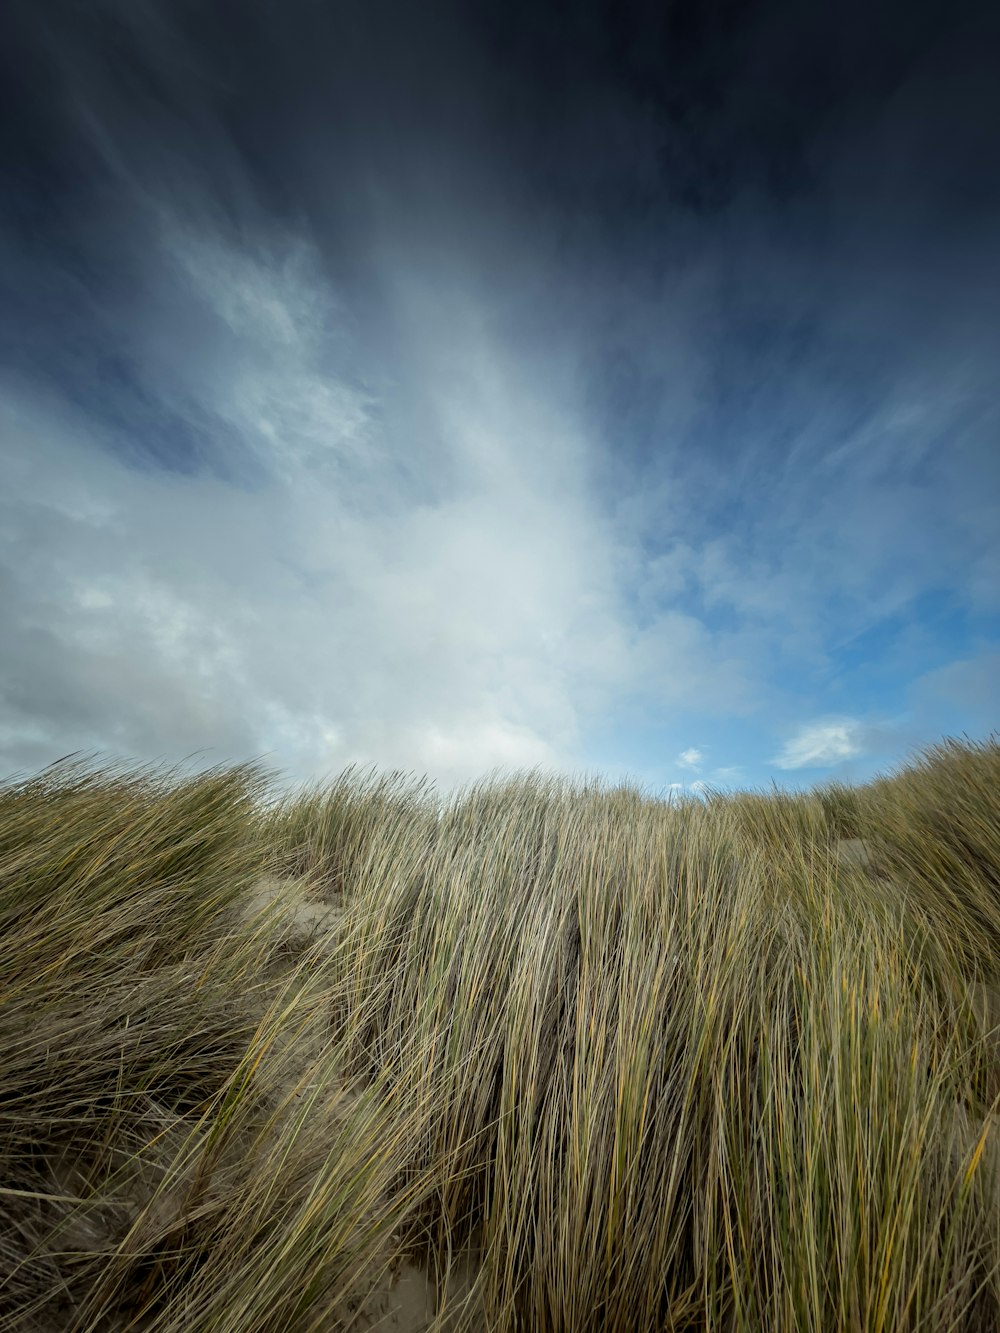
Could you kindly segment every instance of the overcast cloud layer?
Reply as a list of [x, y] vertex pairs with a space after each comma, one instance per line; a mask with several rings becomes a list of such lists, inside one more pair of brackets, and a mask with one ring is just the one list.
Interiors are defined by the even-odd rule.
[[0, 202], [0, 771], [31, 770], [73, 750], [213, 763], [263, 754], [292, 777], [320, 776], [353, 761], [429, 773], [445, 786], [500, 766], [598, 770], [668, 789], [863, 777], [944, 734], [985, 735], [1000, 719], [1000, 317], [998, 19], [985, 5], [846, 5], [815, 15], [777, 2], [721, 17], [707, 6], [574, 6], [568, 17], [504, 5], [106, 0], [87, 5], [9, 5], [0, 24], [3, 149]]

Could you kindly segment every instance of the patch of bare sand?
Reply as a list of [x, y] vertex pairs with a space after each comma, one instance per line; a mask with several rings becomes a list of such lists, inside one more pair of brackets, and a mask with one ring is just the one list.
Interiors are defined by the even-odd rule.
[[321, 937], [334, 934], [343, 918], [343, 907], [338, 899], [331, 900], [321, 896], [308, 878], [261, 878], [249, 894], [243, 908], [243, 920], [248, 923], [272, 914], [279, 928], [292, 944], [305, 946]]
[[859, 838], [839, 839], [834, 845], [834, 851], [840, 867], [846, 871], [859, 873], [872, 882], [891, 887], [893, 883], [892, 875], [886, 874], [871, 846], [867, 841]]
[[853, 838], [849, 839], [840, 839], [836, 845], [836, 854], [841, 865], [848, 867], [857, 867], [862, 868], [870, 865], [871, 857], [867, 844], [861, 838]]
[[438, 1304], [433, 1276], [421, 1261], [411, 1258], [394, 1262], [368, 1294], [342, 1316], [345, 1333], [365, 1333], [369, 1330], [390, 1330], [394, 1333], [486, 1333], [487, 1328], [481, 1292], [477, 1284], [482, 1272], [482, 1255], [480, 1246], [474, 1242], [468, 1249], [454, 1256]]

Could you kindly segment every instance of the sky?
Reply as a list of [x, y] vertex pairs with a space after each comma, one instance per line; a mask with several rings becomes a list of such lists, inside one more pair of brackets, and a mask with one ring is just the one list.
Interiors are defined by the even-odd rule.
[[630, 780], [658, 793], [864, 780], [948, 735], [984, 739], [1000, 722], [1000, 9], [956, 0], [592, 3], [365, 0], [7, 0], [0, 18], [0, 775], [30, 773], [70, 752], [205, 766], [257, 757], [293, 781], [321, 779], [353, 764], [429, 775], [444, 790], [499, 770], [538, 769]]

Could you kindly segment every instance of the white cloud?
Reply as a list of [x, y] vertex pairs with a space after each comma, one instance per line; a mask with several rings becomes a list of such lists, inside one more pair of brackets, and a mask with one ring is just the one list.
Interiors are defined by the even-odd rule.
[[[206, 751], [206, 763], [264, 753], [294, 776], [318, 776], [352, 761], [427, 772], [446, 785], [497, 767], [573, 767], [580, 759], [582, 730], [631, 669], [608, 535], [587, 485], [589, 443], [570, 406], [543, 398], [473, 304], [453, 300], [443, 321], [434, 291], [409, 295], [408, 318], [423, 321], [398, 370], [426, 388], [423, 423], [399, 447], [381, 426], [383, 403], [338, 378], [337, 339], [325, 326], [340, 315], [297, 247], [287, 259], [276, 241], [233, 257], [219, 239], [202, 240], [168, 229], [166, 287], [144, 309], [132, 345], [168, 421], [197, 418], [236, 468], [236, 485], [202, 469], [184, 475], [127, 461], [108, 447], [97, 420], [24, 383], [0, 382], [0, 437], [12, 463], [0, 511], [0, 587], [7, 626], [0, 665], [6, 726], [0, 740], [0, 768], [29, 768], [75, 748], [98, 748], [146, 759]], [[211, 317], [188, 344], [169, 336], [185, 280], [198, 283], [183, 299]], [[247, 457], [258, 470], [241, 485]]]
[[[424, 252], [396, 211], [369, 248], [378, 300], [355, 308], [330, 283], [318, 249], [246, 218], [237, 243], [210, 225], [210, 201], [184, 218], [156, 203], [133, 304], [109, 312], [104, 331], [124, 347], [144, 405], [166, 442], [187, 430], [205, 452], [182, 476], [138, 452], [126, 463], [96, 417], [24, 382], [0, 392], [15, 480], [8, 492], [12, 544], [0, 560], [15, 627], [33, 625], [41, 638], [8, 636], [3, 671], [11, 682], [8, 729], [0, 764], [22, 764], [40, 755], [40, 725], [57, 751], [85, 743], [144, 755], [213, 747], [212, 761], [257, 752], [310, 777], [352, 761], [426, 771], [446, 783], [501, 765], [574, 767], [589, 761], [588, 730], [613, 728], [619, 706], [668, 725], [678, 713], [749, 714], [759, 705], [774, 647], [768, 627], [712, 629], [696, 607], [673, 604], [685, 586], [716, 584], [737, 600], [742, 552], [728, 552], [725, 568], [699, 545], [684, 545], [644, 582], [641, 533], [616, 512], [601, 470], [606, 441], [594, 438], [574, 340], [527, 354], [511, 312], [516, 303], [551, 299], [551, 274], [541, 271], [514, 295], [430, 239]], [[703, 753], [691, 746], [677, 760], [691, 775], [702, 770]], [[125, 397], [121, 434], [143, 440], [145, 419], [129, 420]]]
[[813, 767], [827, 767], [863, 753], [863, 726], [858, 721], [847, 718], [815, 722], [804, 726], [786, 742], [780, 754], [770, 762], [785, 770]]

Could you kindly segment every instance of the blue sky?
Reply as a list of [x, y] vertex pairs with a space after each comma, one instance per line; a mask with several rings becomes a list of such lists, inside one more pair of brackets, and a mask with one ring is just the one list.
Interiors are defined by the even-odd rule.
[[864, 779], [948, 734], [981, 738], [1000, 725], [1000, 207], [997, 13], [972, 4], [743, 5], [400, 5], [127, 2], [15, 4], [2, 18], [0, 221], [0, 770], [31, 771], [70, 751], [207, 764], [259, 756], [293, 778], [323, 776], [353, 762], [430, 774], [444, 787], [504, 766], [628, 776], [657, 791]]

